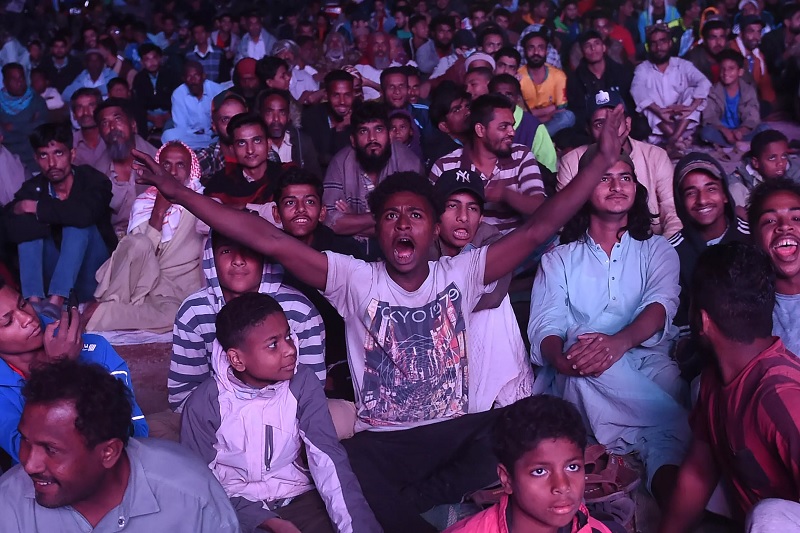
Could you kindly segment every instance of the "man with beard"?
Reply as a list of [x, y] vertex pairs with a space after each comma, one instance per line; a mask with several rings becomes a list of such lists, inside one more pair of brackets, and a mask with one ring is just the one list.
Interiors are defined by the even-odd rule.
[[15, 196], [5, 215], [5, 223], [10, 239], [18, 245], [22, 296], [46, 315], [54, 319], [60, 318], [62, 305], [73, 289], [80, 302], [90, 301], [96, 287], [95, 272], [109, 256], [109, 251], [115, 247], [116, 239], [110, 223], [111, 186], [102, 174], [87, 166], [73, 167], [72, 132], [68, 123], [56, 124], [45, 124], [35, 129], [30, 139], [41, 173], [25, 183]]
[[354, 67], [362, 77], [363, 85], [364, 100], [373, 100], [380, 97], [381, 84], [380, 84], [382, 71], [390, 66], [391, 62], [389, 55], [389, 36], [384, 32], [375, 32], [369, 34], [368, 43], [368, 50], [366, 56], [367, 64], [358, 64]]
[[266, 89], [259, 94], [257, 105], [258, 112], [267, 127], [270, 158], [285, 163], [291, 163], [309, 172], [318, 178], [322, 176], [316, 151], [313, 142], [307, 134], [296, 127], [290, 120], [290, 110], [291, 96], [289, 92], [277, 89]]
[[343, 70], [333, 70], [326, 75], [323, 81], [323, 86], [326, 92], [326, 102], [303, 108], [301, 120], [302, 128], [310, 136], [318, 155], [320, 168], [325, 171], [334, 155], [350, 145], [351, 119], [355, 96], [354, 83], [354, 76]]
[[210, 111], [213, 98], [223, 90], [221, 85], [206, 79], [202, 65], [190, 60], [185, 63], [183, 71], [183, 79], [184, 83], [175, 90], [172, 95], [172, 116], [174, 127], [163, 132], [161, 140], [164, 143], [174, 140], [180, 140], [194, 150], [209, 146], [213, 140]]
[[264, 81], [260, 79], [257, 73], [257, 61], [251, 58], [245, 58], [238, 62], [234, 70], [232, 80], [234, 85], [230, 90], [243, 98], [248, 108], [254, 109], [256, 96], [260, 90], [264, 88]]
[[527, 64], [518, 71], [521, 85], [522, 96], [531, 112], [546, 128], [551, 137], [555, 136], [557, 132], [575, 125], [575, 115], [567, 107], [567, 78], [564, 72], [557, 68], [546, 64], [547, 51], [549, 43], [548, 30], [532, 31], [523, 37], [521, 44]]
[[775, 81], [774, 85], [776, 89], [786, 100], [792, 95], [797, 95], [798, 84], [800, 80], [800, 4], [785, 4], [782, 10], [783, 16], [783, 25], [765, 35], [760, 47], [771, 76]]
[[[800, 409], [800, 362], [783, 339], [776, 337], [771, 311], [780, 286], [765, 254], [749, 245], [735, 242], [711, 247], [700, 256], [692, 281], [692, 331], [713, 354], [713, 364], [707, 366], [701, 375], [699, 397], [691, 417], [693, 435], [688, 454], [681, 466], [669, 506], [663, 514], [660, 533], [680, 533], [692, 530], [700, 520], [715, 488], [722, 479], [733, 500], [733, 514], [738, 526], [751, 533], [796, 531], [800, 522], [796, 444], [800, 439], [798, 413]], [[784, 212], [785, 203], [778, 212], [765, 213], [763, 218], [789, 220], [797, 217]], [[769, 231], [781, 227], [783, 223], [771, 223]]]
[[97, 88], [101, 92], [104, 97], [107, 96], [107, 84], [118, 75], [105, 65], [105, 60], [99, 49], [90, 49], [85, 52], [84, 59], [86, 68], [66, 87], [62, 93], [62, 97], [66, 101], [70, 100], [73, 93], [82, 87]]
[[652, 132], [648, 140], [653, 144], [662, 144], [673, 155], [680, 155], [691, 143], [691, 138], [700, 121], [700, 114], [703, 109], [711, 87], [711, 82], [688, 61], [680, 58], [672, 57], [672, 38], [668, 27], [664, 24], [656, 24], [647, 30], [647, 44], [649, 48], [649, 60], [642, 63], [635, 69], [631, 89], [631, 93], [636, 104], [636, 111], [643, 113], [648, 120]]
[[234, 116], [248, 112], [248, 108], [243, 98], [231, 89], [218, 94], [212, 101], [211, 115], [213, 131], [217, 134], [218, 140], [207, 147], [196, 151], [196, 154], [201, 171], [201, 181], [204, 185], [212, 176], [223, 169], [229, 163], [235, 164], [236, 160], [232, 147], [232, 140], [227, 133], [227, 127]]
[[463, 146], [437, 160], [430, 171], [430, 180], [435, 183], [443, 172], [454, 169], [462, 169], [478, 172], [486, 185], [486, 201], [482, 220], [496, 227], [502, 233], [506, 233], [521, 225], [524, 217], [533, 214], [546, 198], [539, 168], [529, 148], [513, 143], [514, 133], [514, 104], [504, 96], [489, 93], [476, 99], [469, 108], [469, 133]]
[[130, 150], [135, 149], [154, 156], [157, 150], [137, 134], [135, 114], [130, 102], [121, 99], [109, 98], [98, 105], [94, 116], [102, 139], [106, 147], [105, 151], [92, 166], [109, 177], [111, 183], [113, 197], [111, 201], [111, 222], [118, 237], [126, 235], [131, 209], [135, 198], [147, 189], [143, 186], [137, 185], [132, 168], [133, 160]]
[[727, 38], [729, 30], [727, 23], [723, 19], [714, 17], [707, 19], [701, 28], [702, 41], [701, 44], [695, 46], [683, 57], [690, 62], [714, 84], [719, 80], [719, 65], [717, 59], [718, 54], [727, 47]]
[[89, 530], [168, 531], [176, 533], [231, 533], [240, 531], [237, 517], [225, 492], [204, 463], [176, 444], [153, 439], [130, 438], [131, 401], [127, 386], [101, 366], [70, 360], [63, 360], [34, 370], [22, 391], [25, 404], [19, 424], [19, 432], [23, 437], [20, 446], [20, 464], [3, 476], [0, 486], [0, 530], [21, 531], [35, 529], [73, 533]]
[[95, 117], [96, 108], [102, 101], [102, 96], [99, 90], [92, 88], [81, 88], [73, 94], [70, 105], [74, 118], [80, 128], [74, 135], [74, 148], [75, 152], [74, 165], [87, 165], [94, 166], [106, 150], [105, 144], [101, 137]]
[[50, 51], [49, 55], [45, 57], [39, 66], [43, 69], [51, 85], [60, 93], [64, 91], [67, 86], [71, 84], [83, 69], [81, 63], [75, 58], [70, 56], [69, 38], [63, 34], [58, 34], [50, 41]]
[[762, 116], [769, 114], [775, 101], [776, 97], [770, 74], [767, 68], [766, 60], [759, 48], [765, 23], [759, 15], [742, 16], [739, 24], [741, 33], [730, 43], [730, 47], [743, 55], [745, 59], [745, 75], [744, 80], [753, 83], [757, 89], [762, 111]]
[[422, 170], [421, 162], [410, 149], [399, 143], [389, 143], [389, 120], [386, 106], [377, 102], [366, 102], [354, 108], [351, 119], [351, 147], [345, 148], [334, 156], [325, 174], [323, 201], [328, 213], [325, 223], [338, 235], [353, 235], [361, 240], [368, 255], [377, 251], [367, 241], [375, 232], [375, 219], [367, 204], [367, 197], [378, 184], [391, 174], [407, 171], [418, 172]]
[[455, 26], [453, 17], [449, 15], [443, 14], [433, 18], [430, 24], [430, 34], [431, 38], [419, 47], [416, 51], [414, 58], [423, 74], [430, 75], [439, 62], [440, 59], [448, 56], [453, 53], [453, 48], [452, 43], [455, 30]]

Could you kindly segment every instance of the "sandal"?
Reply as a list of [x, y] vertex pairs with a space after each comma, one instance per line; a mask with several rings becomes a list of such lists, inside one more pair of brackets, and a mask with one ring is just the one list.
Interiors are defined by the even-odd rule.
[[609, 501], [618, 498], [635, 489], [640, 483], [639, 473], [627, 466], [622, 458], [616, 455], [608, 453], [604, 446], [598, 444], [590, 446], [585, 451], [585, 485], [584, 498], [587, 504]]

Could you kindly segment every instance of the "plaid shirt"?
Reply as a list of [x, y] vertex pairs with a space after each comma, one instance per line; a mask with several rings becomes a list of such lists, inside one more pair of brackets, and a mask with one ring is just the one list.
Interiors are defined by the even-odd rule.
[[208, 49], [205, 56], [200, 56], [197, 46], [191, 51], [186, 54], [186, 59], [196, 61], [202, 64], [207, 79], [217, 83], [220, 77], [220, 64], [222, 60], [222, 51], [214, 47], [209, 40]]
[[205, 148], [194, 151], [196, 156], [201, 170], [201, 181], [204, 185], [213, 175], [225, 168], [225, 161], [220, 142], [216, 142]]

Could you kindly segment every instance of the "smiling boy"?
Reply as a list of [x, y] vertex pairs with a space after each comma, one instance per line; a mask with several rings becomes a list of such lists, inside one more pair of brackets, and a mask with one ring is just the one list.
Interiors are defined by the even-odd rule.
[[622, 120], [621, 106], [608, 118], [596, 157], [564, 191], [542, 205], [524, 224], [488, 247], [429, 263], [429, 251], [439, 233], [439, 212], [428, 180], [414, 173], [398, 173], [383, 181], [370, 196], [370, 209], [377, 221], [375, 232], [386, 262], [368, 263], [330, 252], [320, 253], [292, 238], [265, 221], [252, 218], [199, 195], [180, 190], [154, 161], [142, 153], [141, 180], [156, 185], [165, 196], [186, 207], [219, 231], [234, 235], [274, 258], [305, 283], [320, 290], [345, 319], [351, 371], [355, 389], [360, 429], [369, 429], [344, 442], [350, 461], [373, 511], [386, 531], [435, 531], [419, 514], [435, 505], [460, 501], [464, 494], [487, 485], [497, 478], [488, 443], [488, 427], [499, 411], [467, 414], [469, 381], [467, 337], [473, 309], [481, 297], [557, 231], [586, 200], [603, 173], [619, 159], [620, 145], [616, 132]]

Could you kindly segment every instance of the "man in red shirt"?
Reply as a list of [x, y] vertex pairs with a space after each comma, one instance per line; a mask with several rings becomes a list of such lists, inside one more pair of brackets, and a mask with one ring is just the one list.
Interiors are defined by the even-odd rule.
[[800, 424], [800, 360], [784, 346], [780, 338], [772, 336], [772, 311], [775, 301], [775, 275], [768, 256], [754, 247], [739, 242], [711, 247], [700, 256], [693, 275], [691, 318], [693, 333], [704, 346], [716, 355], [701, 376], [700, 395], [691, 417], [694, 436], [689, 452], [680, 469], [678, 482], [660, 528], [661, 533], [688, 531], [699, 519], [719, 480], [723, 478], [733, 490], [734, 518], [742, 522], [747, 515], [751, 532], [795, 530], [800, 521]]

